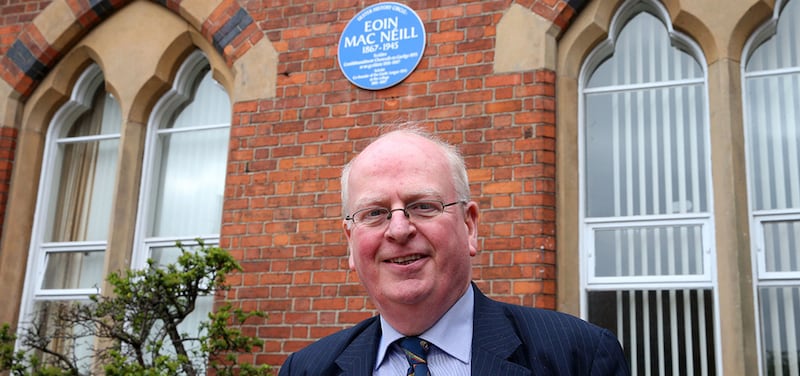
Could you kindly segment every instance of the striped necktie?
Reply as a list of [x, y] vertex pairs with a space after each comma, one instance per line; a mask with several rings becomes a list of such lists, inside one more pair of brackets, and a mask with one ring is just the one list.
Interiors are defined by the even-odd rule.
[[406, 376], [430, 376], [430, 372], [427, 364], [426, 355], [429, 348], [428, 342], [416, 337], [405, 337], [401, 340], [400, 345], [404, 352], [409, 363], [409, 368]]

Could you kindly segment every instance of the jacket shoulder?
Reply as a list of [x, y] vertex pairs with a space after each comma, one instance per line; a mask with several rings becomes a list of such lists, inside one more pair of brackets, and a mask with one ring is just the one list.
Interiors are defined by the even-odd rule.
[[352, 327], [337, 332], [322, 338], [317, 341], [294, 353], [285, 361], [280, 370], [280, 375], [330, 375], [337, 374], [339, 369], [335, 362], [344, 351], [355, 339], [366, 331], [371, 330], [373, 325], [378, 325], [377, 317], [372, 317]]
[[604, 340], [606, 336], [611, 335], [609, 331], [577, 317], [561, 312], [529, 307], [499, 303], [503, 305], [503, 309], [515, 324], [518, 332], [524, 337], [545, 340], [549, 336], [554, 336], [562, 341], [572, 342], [573, 346], [595, 346], [597, 341]]
[[[527, 307], [498, 301], [489, 298], [477, 289], [476, 294], [476, 316], [475, 321], [476, 325], [484, 325], [493, 326], [500, 322], [509, 321], [517, 333], [523, 337], [534, 337], [539, 338], [546, 334], [552, 335], [556, 334], [561, 335], [579, 332], [589, 336], [599, 336], [605, 330], [580, 318], [561, 312], [531, 307]], [[482, 320], [481, 317], [493, 317], [493, 320]]]
[[[569, 314], [548, 310], [509, 304], [489, 299], [481, 295], [476, 301], [475, 334], [488, 336], [496, 343], [513, 343], [517, 345], [506, 358], [512, 362], [531, 370], [536, 374], [568, 375], [589, 374], [627, 375], [628, 371], [624, 353], [616, 337], [609, 331]], [[484, 319], [478, 317], [479, 306]], [[506, 350], [494, 349], [498, 354]]]

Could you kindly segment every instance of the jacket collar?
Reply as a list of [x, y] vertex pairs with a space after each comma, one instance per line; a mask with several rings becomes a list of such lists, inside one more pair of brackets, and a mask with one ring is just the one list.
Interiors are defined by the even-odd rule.
[[354, 376], [371, 376], [373, 373], [381, 333], [380, 328], [380, 323], [378, 319], [373, 318], [372, 323], [368, 326], [357, 336], [353, 340], [336, 359], [336, 363], [342, 371], [341, 375]]
[[531, 370], [515, 362], [511, 359], [513, 355], [523, 343], [515, 331], [516, 325], [509, 317], [502, 304], [488, 298], [473, 284], [475, 292], [475, 303], [471, 366], [473, 375], [513, 375], [517, 376], [530, 375]]
[[[507, 315], [502, 304], [493, 301], [487, 297], [473, 284], [475, 295], [475, 303], [471, 366], [473, 375], [488, 375], [529, 376], [532, 372], [523, 366], [514, 362], [510, 358], [523, 343], [515, 331], [515, 325]], [[359, 334], [353, 340], [337, 358], [336, 363], [342, 371], [341, 375], [354, 376], [371, 376], [375, 365], [379, 340], [381, 334], [379, 320], [375, 319]]]

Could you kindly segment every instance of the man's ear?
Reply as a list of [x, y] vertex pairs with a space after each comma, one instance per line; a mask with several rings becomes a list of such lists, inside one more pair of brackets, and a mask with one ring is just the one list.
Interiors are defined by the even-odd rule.
[[474, 256], [477, 254], [478, 234], [477, 230], [479, 221], [479, 209], [477, 203], [473, 201], [471, 201], [466, 204], [464, 215], [465, 224], [467, 228], [467, 232], [469, 237], [470, 256]]
[[352, 228], [351, 230], [352, 223], [347, 220], [343, 220], [342, 225], [347, 241], [347, 245], [348, 257], [349, 267], [351, 270], [355, 270], [354, 256], [353, 255], [352, 248], [350, 247], [351, 239], [350, 241], [351, 235]]

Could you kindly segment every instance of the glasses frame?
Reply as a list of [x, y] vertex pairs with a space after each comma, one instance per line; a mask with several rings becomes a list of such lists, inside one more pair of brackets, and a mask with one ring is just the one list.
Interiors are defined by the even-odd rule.
[[[446, 208], [459, 204], [466, 204], [467, 200], [460, 200], [448, 203], [445, 203], [440, 200], [429, 200], [428, 199], [415, 201], [406, 205], [402, 208], [391, 209], [389, 208], [378, 206], [373, 206], [367, 207], [357, 210], [351, 214], [346, 216], [345, 220], [350, 221], [353, 226], [363, 225], [363, 226], [371, 228], [379, 228], [390, 221], [394, 212], [398, 211], [402, 211], [405, 217], [412, 222], [413, 219], [418, 220], [426, 220], [438, 217], [444, 213]], [[424, 203], [436, 203], [441, 206], [441, 210], [436, 214], [429, 216], [412, 216], [409, 211], [409, 208]], [[386, 211], [386, 217], [381, 221], [374, 224], [366, 224], [355, 219], [358, 214], [370, 210], [379, 210]]]

